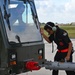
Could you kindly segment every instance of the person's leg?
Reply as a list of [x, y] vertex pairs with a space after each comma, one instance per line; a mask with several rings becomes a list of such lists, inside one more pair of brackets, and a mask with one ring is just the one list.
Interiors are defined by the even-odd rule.
[[75, 75], [75, 72], [73, 71], [66, 71], [66, 74], [69, 75]]
[[[54, 61], [59, 61], [59, 56], [60, 56], [58, 52], [57, 52], [54, 58]], [[53, 70], [52, 73], [52, 75], [58, 75], [58, 70]]]
[[58, 75], [58, 70], [53, 70], [52, 75]]

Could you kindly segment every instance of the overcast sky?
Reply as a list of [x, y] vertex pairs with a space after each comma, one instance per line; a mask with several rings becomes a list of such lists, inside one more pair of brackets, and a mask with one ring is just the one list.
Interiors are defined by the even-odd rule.
[[36, 5], [37, 10], [36, 8], [38, 16], [40, 22], [45, 22], [45, 23], [49, 21], [51, 21], [55, 23], [57, 22], [58, 23], [68, 23], [75, 22], [75, 0], [34, 0]]

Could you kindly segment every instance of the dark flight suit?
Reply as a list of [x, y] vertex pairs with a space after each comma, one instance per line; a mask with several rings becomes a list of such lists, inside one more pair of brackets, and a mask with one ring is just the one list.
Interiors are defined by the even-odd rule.
[[[50, 35], [49, 38], [49, 39], [52, 43], [53, 40], [57, 45], [57, 48], [58, 50], [54, 58], [54, 61], [59, 61], [64, 60], [67, 54], [68, 50], [68, 43], [72, 42], [71, 41], [68, 36], [68, 34], [65, 30], [61, 29], [58, 27], [57, 28], [57, 29], [55, 33]], [[75, 75], [75, 72], [71, 71], [66, 71], [66, 74], [69, 75]], [[56, 72], [54, 69], [52, 75], [58, 75], [58, 69]], [[72, 62], [72, 54], [71, 52], [70, 59], [68, 62]]]

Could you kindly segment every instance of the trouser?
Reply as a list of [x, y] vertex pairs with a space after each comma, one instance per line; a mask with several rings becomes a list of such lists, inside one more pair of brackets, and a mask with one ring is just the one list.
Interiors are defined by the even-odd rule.
[[[67, 54], [67, 52], [61, 53], [62, 52], [57, 52], [54, 58], [54, 61], [59, 61], [64, 60]], [[73, 71], [66, 71], [66, 74], [69, 75], [75, 75], [75, 72]], [[58, 70], [53, 70], [52, 75], [58, 75]], [[70, 60], [67, 62], [72, 62], [72, 53], [70, 56]]]

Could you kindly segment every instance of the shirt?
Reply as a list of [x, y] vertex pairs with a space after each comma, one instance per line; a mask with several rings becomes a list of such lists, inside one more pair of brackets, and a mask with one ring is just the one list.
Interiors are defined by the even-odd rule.
[[58, 27], [57, 28], [56, 33], [55, 31], [53, 35], [52, 33], [49, 37], [49, 39], [52, 43], [53, 40], [57, 45], [57, 49], [59, 50], [62, 50], [68, 48], [69, 44], [71, 41], [69, 37], [67, 32], [64, 30]]

